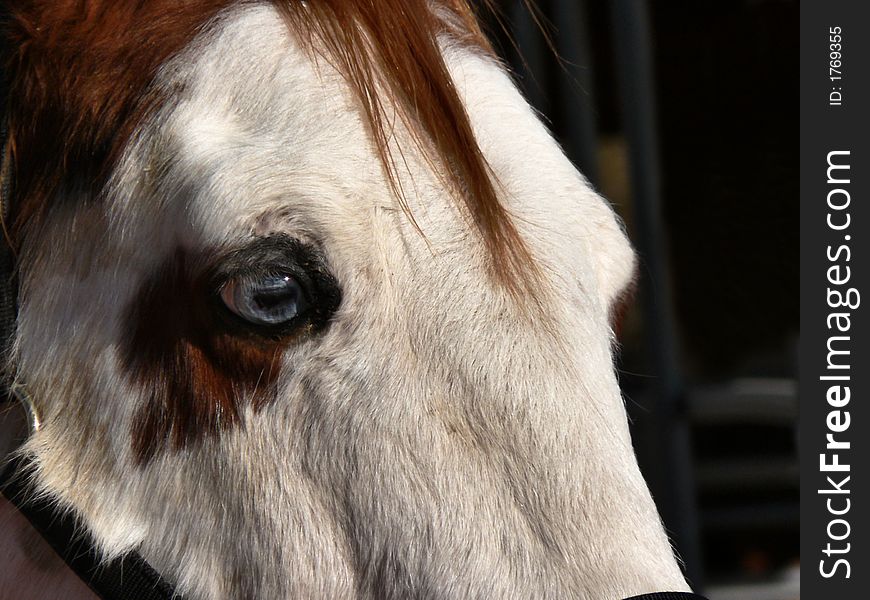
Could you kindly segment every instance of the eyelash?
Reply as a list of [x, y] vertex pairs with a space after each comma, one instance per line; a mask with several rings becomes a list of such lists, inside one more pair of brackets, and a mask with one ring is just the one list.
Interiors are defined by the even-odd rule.
[[[326, 327], [341, 302], [341, 289], [329, 270], [324, 256], [318, 248], [285, 235], [278, 234], [256, 239], [226, 255], [210, 279], [213, 300], [225, 326], [233, 333], [258, 336], [272, 339], [292, 334], [304, 328], [316, 332]], [[271, 322], [256, 317], [265, 315], [269, 310], [270, 290], [265, 286], [263, 296], [268, 304], [260, 315], [256, 307], [252, 310], [239, 306], [250, 298], [239, 294], [240, 286], [247, 284], [253, 286], [279, 278], [291, 282], [287, 289], [288, 297], [291, 290], [295, 291], [296, 311], [292, 317]], [[281, 301], [279, 289], [276, 299]]]

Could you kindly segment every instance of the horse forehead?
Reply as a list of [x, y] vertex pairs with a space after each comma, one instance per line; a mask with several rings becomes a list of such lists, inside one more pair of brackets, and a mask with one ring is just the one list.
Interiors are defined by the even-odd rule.
[[[395, 208], [393, 193], [383, 173], [363, 108], [344, 77], [317, 48], [303, 48], [270, 5], [249, 5], [226, 10], [219, 25], [191, 43], [182, 55], [164, 66], [158, 80], [158, 91], [170, 99], [140, 135], [139, 151], [131, 152], [126, 165], [130, 180], [142, 177], [137, 169], [143, 161], [171, 162], [175, 178], [191, 178], [193, 184], [213, 192], [215, 183], [237, 182], [232, 208], [246, 210], [250, 201], [263, 208], [280, 200], [270, 196], [282, 185], [288, 189], [281, 200], [304, 203], [306, 195], [317, 195], [330, 211], [335, 208], [322, 193], [345, 197], [359, 211], [386, 204]], [[484, 138], [477, 141], [505, 168], [518, 159], [511, 136], [501, 137], [499, 115], [505, 104], [526, 113], [528, 108], [496, 64], [442, 36], [445, 62], [455, 79], [467, 112]], [[405, 200], [424, 212], [440, 200], [449, 204], [449, 194], [437, 192], [443, 185], [398, 115], [386, 88], [378, 101], [389, 124], [391, 160], [406, 194]], [[533, 160], [538, 166], [562, 157], [557, 147], [544, 147]], [[222, 199], [214, 194], [194, 199], [212, 207]], [[257, 194], [244, 194], [245, 183]], [[543, 130], [534, 118], [531, 127]], [[342, 188], [327, 192], [318, 187]], [[275, 189], [262, 185], [268, 179]], [[512, 126], [511, 134], [523, 133]]]
[[156, 90], [169, 98], [132, 143], [113, 180], [121, 211], [118, 220], [153, 219], [155, 215], [135, 199], [138, 193], [158, 193], [176, 208], [182, 208], [206, 243], [231, 238], [241, 230], [268, 226], [269, 217], [336, 225], [358, 223], [360, 214], [377, 205], [394, 204], [361, 112], [346, 80], [327, 60], [301, 47], [271, 5], [234, 8], [209, 34], [197, 40], [161, 70]]
[[335, 68], [325, 59], [301, 46], [275, 9], [269, 5], [252, 5], [232, 9], [203, 37], [193, 41], [183, 54], [161, 70], [160, 85], [167, 97], [180, 90], [179, 99], [168, 105], [167, 114], [176, 134], [185, 144], [185, 150], [198, 154], [198, 148], [207, 153], [222, 149], [259, 149], [291, 151], [300, 146], [310, 149], [338, 129], [332, 138], [338, 141], [354, 122], [361, 124], [360, 118], [350, 119], [352, 99], [349, 87]]

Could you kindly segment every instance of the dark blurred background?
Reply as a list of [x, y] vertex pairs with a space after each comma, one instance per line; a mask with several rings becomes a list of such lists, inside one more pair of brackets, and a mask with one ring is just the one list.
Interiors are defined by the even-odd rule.
[[799, 510], [796, 441], [797, 404], [798, 270], [798, 0], [538, 0], [531, 13], [522, 0], [497, 1], [502, 18], [492, 17], [489, 30], [528, 98], [539, 110], [576, 165], [621, 214], [640, 256], [639, 290], [634, 304], [620, 325], [621, 354], [619, 369], [639, 460], [691, 582], [714, 599], [788, 600], [798, 597]]

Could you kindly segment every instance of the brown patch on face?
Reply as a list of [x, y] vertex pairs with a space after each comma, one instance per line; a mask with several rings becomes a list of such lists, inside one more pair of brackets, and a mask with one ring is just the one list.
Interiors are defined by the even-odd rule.
[[179, 250], [175, 256], [162, 265], [142, 287], [126, 316], [131, 329], [128, 345], [124, 348], [123, 367], [135, 383], [149, 390], [148, 398], [139, 410], [132, 427], [133, 450], [140, 464], [146, 462], [167, 445], [178, 450], [208, 435], [214, 435], [237, 424], [245, 402], [251, 402], [256, 410], [275, 397], [272, 385], [279, 373], [281, 351], [291, 340], [284, 338], [276, 340], [252, 335], [247, 336], [227, 330], [217, 313], [208, 277], [192, 275], [188, 255]]
[[43, 214], [58, 195], [93, 197], [98, 194], [110, 170], [136, 126], [159, 99], [147, 92], [161, 64], [182, 49], [230, 0], [155, 0], [131, 2], [114, 0], [20, 0], [11, 4], [3, 24], [2, 67], [8, 78], [8, 122], [16, 166], [14, 196], [16, 229]]

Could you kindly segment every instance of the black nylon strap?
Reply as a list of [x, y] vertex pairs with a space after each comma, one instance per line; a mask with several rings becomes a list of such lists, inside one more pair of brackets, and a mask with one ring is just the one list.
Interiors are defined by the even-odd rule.
[[72, 570], [103, 600], [183, 600], [163, 578], [137, 553], [132, 552], [110, 562], [102, 561], [91, 539], [73, 514], [58, 511], [48, 499], [38, 499], [27, 482], [29, 469], [27, 460], [19, 457], [10, 461], [0, 477], [0, 491], [14, 505]]

